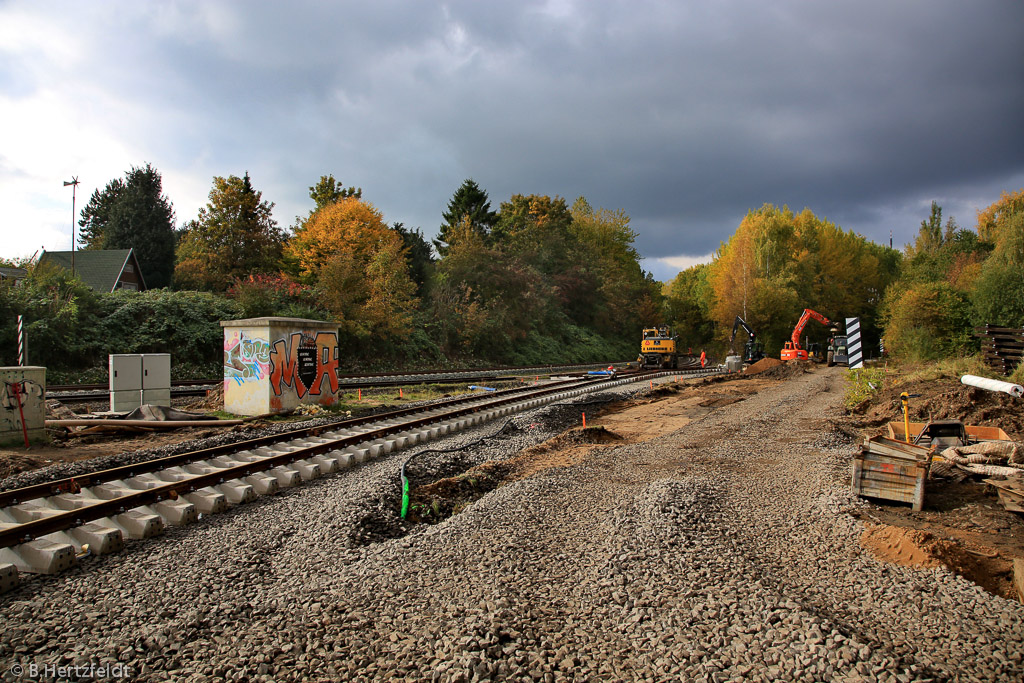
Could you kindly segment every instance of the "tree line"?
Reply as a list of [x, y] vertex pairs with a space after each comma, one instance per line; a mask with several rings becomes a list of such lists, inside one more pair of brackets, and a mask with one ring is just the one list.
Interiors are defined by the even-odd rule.
[[[860, 317], [869, 353], [877, 356], [881, 348], [900, 360], [927, 361], [978, 352], [974, 326], [1024, 327], [1024, 190], [1004, 194], [978, 215], [975, 229], [963, 228], [951, 217], [943, 224], [941, 207], [933, 201], [929, 216], [922, 220], [914, 242], [900, 251], [870, 241], [806, 210], [798, 213], [768, 204], [747, 213], [733, 235], [718, 248], [711, 263], [684, 270], [664, 287], [666, 314], [681, 332], [684, 344], [713, 344], [726, 349], [735, 316], [740, 315], [754, 329], [770, 355], [776, 355], [805, 308], [811, 308], [840, 323], [844, 317]], [[812, 338], [824, 339], [829, 331], [806, 328]]]
[[[860, 316], [866, 339], [905, 359], [926, 360], [975, 351], [974, 325], [1024, 326], [1024, 190], [1006, 194], [978, 215], [975, 229], [962, 228], [935, 203], [913, 242], [901, 251], [875, 243], [812, 213], [767, 204], [749, 212], [708, 263], [684, 270], [668, 283], [657, 282], [642, 267], [629, 217], [624, 211], [595, 208], [582, 196], [569, 205], [562, 197], [516, 194], [493, 209], [487, 192], [471, 179], [464, 180], [442, 212], [436, 238], [430, 243], [420, 229], [386, 222], [381, 211], [363, 197], [362, 190], [325, 175], [309, 188], [310, 210], [284, 230], [248, 174], [214, 178], [207, 202], [195, 218], [176, 227], [173, 205], [163, 193], [160, 173], [148, 163], [96, 190], [80, 214], [80, 246], [85, 249], [134, 248], [150, 292], [94, 294], [64, 272], [33, 272], [25, 287], [0, 286], [0, 363], [13, 363], [14, 316], [25, 313], [33, 339], [34, 361], [61, 368], [101, 364], [108, 353], [171, 350], [214, 372], [219, 361], [218, 319], [275, 315], [334, 320], [342, 331], [340, 342], [352, 368], [454, 362], [541, 363], [635, 358], [641, 328], [654, 324], [671, 324], [683, 348], [701, 348], [721, 357], [727, 351], [734, 318], [739, 315], [754, 328], [769, 354], [776, 355], [805, 307], [833, 319]], [[823, 339], [829, 331], [809, 328], [808, 333]]]
[[[92, 323], [90, 316], [112, 316], [108, 306], [150, 300], [149, 315], [172, 314], [177, 293], [205, 292], [204, 314], [238, 318], [274, 315], [335, 320], [341, 328], [343, 348], [352, 363], [398, 364], [411, 358], [424, 363], [481, 361], [507, 364], [594, 361], [629, 357], [645, 319], [659, 316], [660, 286], [642, 267], [626, 213], [592, 207], [582, 196], [571, 205], [559, 197], [515, 194], [493, 211], [487, 193], [469, 178], [456, 190], [444, 211], [436, 240], [428, 242], [421, 229], [386, 223], [383, 214], [355, 187], [347, 187], [328, 174], [308, 189], [312, 208], [286, 231], [273, 219], [273, 206], [255, 187], [249, 174], [214, 178], [207, 202], [195, 218], [175, 228], [173, 206], [162, 191], [160, 173], [147, 163], [95, 191], [81, 214], [80, 246], [84, 249], [134, 249], [150, 291], [132, 295], [91, 294], [64, 273], [33, 273], [24, 289], [4, 289], [0, 306], [29, 315], [32, 335], [49, 340], [33, 346], [36, 361], [61, 366], [103, 361], [106, 353], [123, 352], [139, 331]], [[0, 351], [6, 358], [13, 332], [7, 323], [0, 328]], [[216, 348], [201, 357], [210, 366], [218, 361]], [[57, 353], [60, 346], [74, 347], [75, 353]], [[78, 327], [91, 331], [71, 339]], [[104, 346], [92, 331], [108, 339]]]

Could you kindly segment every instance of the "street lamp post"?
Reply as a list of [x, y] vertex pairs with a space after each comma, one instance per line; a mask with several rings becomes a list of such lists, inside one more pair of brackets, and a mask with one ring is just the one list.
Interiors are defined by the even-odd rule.
[[65, 187], [69, 185], [73, 187], [73, 206], [72, 227], [71, 264], [72, 276], [75, 276], [75, 201], [77, 185], [80, 183], [77, 177], [73, 177], [72, 181], [64, 181], [63, 184]]

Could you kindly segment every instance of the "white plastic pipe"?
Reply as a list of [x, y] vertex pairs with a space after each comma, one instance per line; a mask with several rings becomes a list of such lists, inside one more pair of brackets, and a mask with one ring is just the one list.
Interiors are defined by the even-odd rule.
[[1018, 384], [970, 375], [965, 375], [961, 377], [961, 384], [973, 386], [987, 390], [1006, 393], [1018, 398], [1024, 397], [1024, 387]]

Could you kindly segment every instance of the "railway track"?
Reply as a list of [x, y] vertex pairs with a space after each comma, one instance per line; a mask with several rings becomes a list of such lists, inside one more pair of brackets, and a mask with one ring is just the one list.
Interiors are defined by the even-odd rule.
[[[580, 372], [588, 368], [604, 367], [608, 364], [573, 364], [575, 365], [536, 366], [513, 368], [487, 368], [458, 371], [433, 371], [390, 373], [370, 373], [339, 375], [339, 384], [347, 389], [367, 389], [376, 387], [405, 386], [412, 384], [435, 383], [477, 382], [501, 380], [513, 380], [524, 375], [549, 374], [553, 372]], [[46, 388], [46, 396], [66, 402], [97, 401], [109, 398], [109, 387], [104, 384], [79, 384], [75, 385], [51, 385]], [[223, 379], [207, 379], [203, 380], [179, 380], [172, 382], [171, 392], [174, 397], [202, 396], [221, 383]]]
[[139, 540], [158, 535], [168, 526], [192, 524], [200, 518], [310, 480], [341, 471], [372, 459], [508, 415], [626, 383], [672, 375], [699, 376], [721, 372], [717, 369], [698, 368], [634, 373], [624, 377], [562, 379], [540, 387], [530, 386], [453, 398], [423, 406], [412, 407], [204, 449], [13, 490], [0, 491], [0, 593], [18, 584], [20, 572], [54, 574], [75, 565], [80, 557], [118, 552], [128, 539]]

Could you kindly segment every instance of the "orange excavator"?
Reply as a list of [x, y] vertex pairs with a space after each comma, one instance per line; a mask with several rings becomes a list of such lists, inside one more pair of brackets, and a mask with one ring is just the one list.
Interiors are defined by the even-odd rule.
[[829, 326], [831, 323], [827, 318], [811, 309], [805, 309], [794, 329], [790, 341], [786, 341], [780, 355], [782, 361], [808, 359], [808, 352], [800, 346], [800, 337], [804, 328], [809, 320], [813, 318], [824, 325]]

